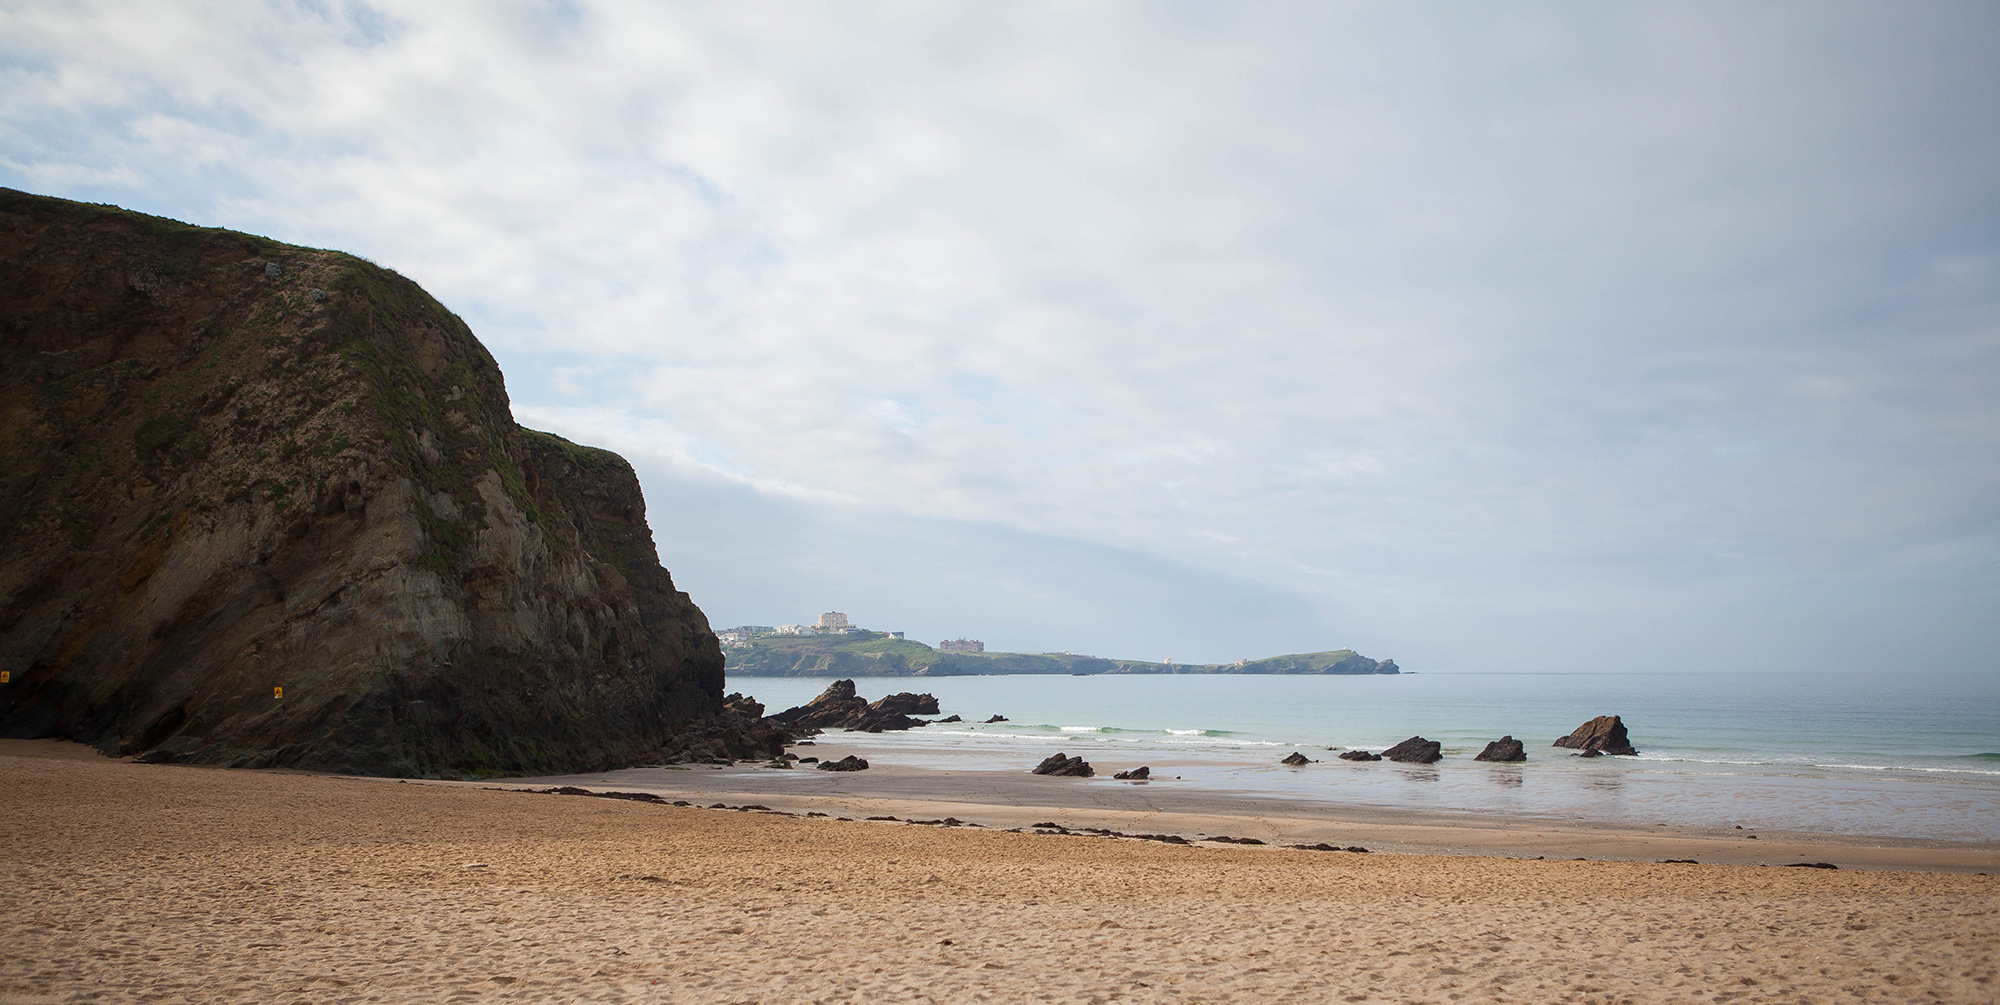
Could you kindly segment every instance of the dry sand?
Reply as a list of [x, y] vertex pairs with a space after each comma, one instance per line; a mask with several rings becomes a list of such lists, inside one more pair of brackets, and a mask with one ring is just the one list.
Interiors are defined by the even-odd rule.
[[1678, 1002], [1995, 1001], [2000, 879], [1964, 874], [1525, 860], [1212, 847], [816, 819], [471, 788], [114, 762], [49, 742], [0, 743], [0, 830], [6, 848], [0, 1002], [135, 1001], [351, 1002], [388, 1001], [872, 1002], [877, 1001]]

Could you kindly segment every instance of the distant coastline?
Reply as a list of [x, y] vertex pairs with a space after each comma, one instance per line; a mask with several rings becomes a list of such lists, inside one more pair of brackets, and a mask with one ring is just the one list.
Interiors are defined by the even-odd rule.
[[1290, 654], [1226, 664], [1188, 664], [1114, 659], [1068, 653], [1017, 653], [945, 651], [883, 632], [853, 630], [840, 635], [773, 635], [725, 645], [726, 671], [731, 676], [770, 677], [851, 676], [928, 676], [1158, 674], [1400, 674], [1393, 660], [1375, 660], [1346, 649], [1302, 654]]

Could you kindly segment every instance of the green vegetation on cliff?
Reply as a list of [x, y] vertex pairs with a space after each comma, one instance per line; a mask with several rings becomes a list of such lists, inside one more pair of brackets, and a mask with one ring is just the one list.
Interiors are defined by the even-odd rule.
[[1347, 650], [1285, 655], [1233, 664], [1180, 664], [1108, 659], [1067, 653], [942, 652], [920, 642], [896, 639], [880, 632], [858, 632], [839, 636], [765, 636], [725, 649], [728, 673], [737, 676], [959, 676], [1021, 674], [1392, 674], [1400, 672], [1392, 660], [1377, 661]]

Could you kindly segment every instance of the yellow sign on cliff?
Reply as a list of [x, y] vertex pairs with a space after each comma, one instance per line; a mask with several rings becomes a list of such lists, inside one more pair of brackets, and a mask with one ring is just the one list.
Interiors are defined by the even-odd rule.
[[274, 686], [273, 691], [273, 695], [274, 699], [282, 699], [283, 695], [283, 688], [280, 686]]
[[11, 675], [11, 671], [0, 671], [0, 684], [5, 684], [10, 682]]

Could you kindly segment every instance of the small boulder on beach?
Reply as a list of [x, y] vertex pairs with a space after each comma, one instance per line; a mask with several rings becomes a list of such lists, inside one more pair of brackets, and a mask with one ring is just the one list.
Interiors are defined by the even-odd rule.
[[844, 772], [867, 770], [870, 764], [864, 759], [853, 755], [849, 755], [838, 761], [828, 761], [820, 763], [816, 766], [818, 770]]
[[1280, 763], [1294, 767], [1306, 765], [1315, 762], [1296, 751], [1282, 759]]
[[1115, 773], [1113, 778], [1117, 780], [1147, 780], [1150, 776], [1150, 770], [1148, 766], [1142, 766], [1137, 768], [1126, 771]]
[[1500, 739], [1489, 743], [1474, 759], [1478, 761], [1503, 762], [1520, 762], [1526, 760], [1524, 744], [1507, 734]]
[[1406, 763], [1430, 764], [1442, 759], [1441, 742], [1431, 741], [1419, 736], [1414, 736], [1383, 751], [1381, 756], [1389, 760]]
[[1618, 755], [1635, 755], [1639, 752], [1630, 744], [1626, 728], [1618, 715], [1605, 715], [1593, 718], [1568, 735], [1554, 741], [1553, 746]]
[[1353, 749], [1342, 752], [1338, 755], [1340, 759], [1355, 761], [1380, 761], [1382, 756], [1363, 749]]
[[1071, 757], [1059, 752], [1041, 762], [1031, 773], [1038, 775], [1053, 776], [1090, 777], [1094, 775], [1094, 768], [1079, 756]]

